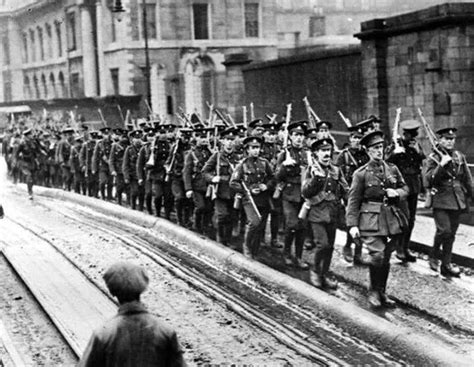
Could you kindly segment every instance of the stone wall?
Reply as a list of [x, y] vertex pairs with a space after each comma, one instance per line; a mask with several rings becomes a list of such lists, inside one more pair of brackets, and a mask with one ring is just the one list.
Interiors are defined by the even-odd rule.
[[[423, 10], [385, 19], [376, 19], [362, 24], [361, 31], [355, 36], [362, 40], [362, 66], [365, 100], [365, 109], [367, 114], [374, 113], [389, 121], [385, 128], [387, 132], [393, 123], [397, 107], [402, 107], [402, 119], [418, 118], [418, 107], [422, 110], [427, 120], [435, 130], [447, 126], [456, 127], [458, 131], [457, 147], [467, 154], [470, 162], [474, 162], [474, 147], [471, 143], [474, 134], [474, 3], [446, 4], [428, 8]], [[430, 146], [425, 139], [424, 146], [427, 150]], [[421, 131], [422, 139], [425, 131]]]

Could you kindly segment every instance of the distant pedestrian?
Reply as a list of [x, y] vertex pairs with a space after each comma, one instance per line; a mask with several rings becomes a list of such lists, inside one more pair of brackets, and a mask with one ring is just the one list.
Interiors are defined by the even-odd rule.
[[118, 299], [120, 306], [117, 315], [94, 332], [79, 363], [79, 366], [111, 366], [138, 366], [142, 367], [151, 366], [185, 366], [182, 350], [174, 331], [155, 316], [149, 313], [140, 301], [140, 294], [146, 290], [149, 279], [144, 269], [131, 263], [125, 262], [119, 262], [112, 265], [106, 272], [103, 277], [110, 293]]

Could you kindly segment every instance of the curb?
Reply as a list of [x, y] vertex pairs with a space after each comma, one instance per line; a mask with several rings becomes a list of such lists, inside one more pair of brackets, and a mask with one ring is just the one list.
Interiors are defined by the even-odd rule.
[[[474, 268], [474, 259], [454, 252], [452, 254], [452, 260], [455, 264], [466, 267]], [[432, 246], [428, 245], [418, 242], [414, 241], [410, 241], [410, 249], [426, 254], [430, 254], [431, 250], [432, 250]]]
[[272, 269], [261, 263], [247, 258], [240, 254], [209, 239], [203, 238], [190, 231], [164, 219], [155, 217], [107, 202], [74, 193], [39, 187], [34, 190], [39, 195], [65, 201], [71, 201], [81, 205], [90, 207], [104, 214], [110, 215], [118, 219], [123, 219], [158, 233], [156, 237], [164, 237], [171, 242], [175, 242], [189, 253], [193, 253], [198, 257], [205, 257], [218, 264], [221, 269], [236, 270], [240, 273], [244, 273], [261, 284], [284, 292], [286, 296], [292, 303], [302, 305], [313, 310], [320, 317], [335, 325], [351, 335], [375, 346], [393, 356], [415, 365], [441, 365], [472, 366], [474, 362], [469, 356], [457, 353], [428, 335], [420, 334], [413, 330], [402, 326], [397, 326], [374, 314], [337, 298], [304, 282]]

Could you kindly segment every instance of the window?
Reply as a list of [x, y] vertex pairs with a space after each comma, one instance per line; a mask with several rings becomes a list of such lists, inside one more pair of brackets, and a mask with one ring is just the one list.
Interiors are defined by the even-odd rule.
[[23, 55], [23, 61], [24, 63], [28, 63], [29, 58], [28, 55], [28, 37], [27, 33], [23, 33], [22, 36]]
[[8, 71], [3, 71], [2, 75], [3, 77], [3, 94], [4, 102], [8, 102], [12, 101], [12, 86], [11, 73]]
[[71, 12], [67, 14], [67, 30], [68, 50], [71, 51], [76, 50], [76, 16], [74, 12]]
[[110, 69], [111, 76], [113, 89], [114, 95], [118, 95], [119, 93], [119, 69], [117, 68], [113, 68], [115, 69]]
[[245, 37], [259, 37], [259, 3], [245, 3], [244, 6], [245, 31]]
[[3, 65], [9, 65], [10, 63], [10, 59], [9, 44], [8, 39], [9, 38], [6, 37], [2, 38], [3, 59]]
[[117, 31], [116, 18], [112, 12], [111, 21], [111, 41], [112, 43], [117, 41]]
[[37, 29], [38, 33], [38, 39], [40, 55], [40, 60], [44, 61], [44, 45], [43, 32], [42, 28], [38, 27]]
[[71, 81], [71, 96], [72, 98], [83, 97], [83, 91], [80, 84], [80, 74], [78, 73], [71, 73], [71, 77], [70, 75]]
[[193, 4], [193, 11], [194, 33], [194, 39], [209, 39], [209, 29], [208, 8], [208, 4]]
[[31, 59], [33, 62], [36, 61], [36, 47], [35, 38], [35, 34], [33, 30], [30, 30], [29, 32], [30, 36], [30, 40], [31, 54], [32, 55]]
[[323, 16], [319, 16], [315, 15], [317, 16], [311, 16], [309, 22], [309, 37], [316, 37], [325, 35], [325, 17]]
[[[145, 4], [146, 19], [147, 31], [147, 35], [148, 39], [157, 39], [156, 18], [156, 4], [154, 3], [152, 4]], [[140, 6], [141, 11], [139, 16], [140, 22], [141, 36], [144, 40], [145, 36], [144, 37], [143, 17], [143, 5]]]
[[48, 58], [52, 58], [53, 57], [52, 50], [52, 29], [50, 24], [46, 24], [45, 28], [46, 32], [46, 36], [47, 38], [46, 42], [47, 52], [47, 56]]
[[63, 50], [62, 45], [61, 25], [61, 23], [60, 22], [56, 22], [55, 24], [57, 41], [58, 53], [58, 57], [62, 57]]
[[173, 101], [173, 97], [169, 95], [167, 97], [167, 114], [170, 115], [174, 115]]

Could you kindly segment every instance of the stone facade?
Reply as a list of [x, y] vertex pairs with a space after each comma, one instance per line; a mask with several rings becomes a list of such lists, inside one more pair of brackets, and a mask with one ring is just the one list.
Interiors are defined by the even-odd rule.
[[[397, 107], [402, 107], [402, 119], [418, 118], [418, 107], [422, 110], [427, 120], [435, 130], [447, 126], [457, 127], [458, 131], [457, 146], [468, 154], [468, 160], [474, 161], [474, 149], [471, 143], [474, 133], [474, 107], [472, 103], [474, 96], [474, 4], [459, 4], [440, 5], [419, 11], [385, 19], [376, 19], [362, 24], [362, 32], [356, 35], [362, 42], [362, 66], [365, 100], [365, 109], [367, 114], [375, 113], [391, 124], [386, 126], [387, 131], [393, 123]], [[428, 141], [423, 143], [428, 149]]]

